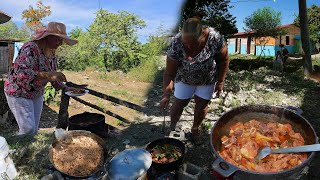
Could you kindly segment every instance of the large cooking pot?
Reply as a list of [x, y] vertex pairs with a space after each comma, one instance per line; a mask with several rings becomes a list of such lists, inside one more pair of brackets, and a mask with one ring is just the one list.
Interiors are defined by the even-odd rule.
[[271, 173], [263, 173], [246, 170], [240, 168], [231, 164], [226, 161], [219, 155], [217, 151], [221, 150], [221, 137], [229, 134], [230, 128], [233, 125], [238, 122], [246, 122], [255, 119], [259, 121], [269, 122], [286, 123], [291, 124], [294, 131], [299, 133], [303, 136], [306, 145], [318, 143], [318, 139], [316, 135], [315, 131], [308, 121], [300, 115], [301, 111], [295, 111], [291, 109], [287, 108], [275, 106], [265, 105], [246, 105], [231, 110], [222, 115], [222, 117], [217, 121], [212, 129], [211, 134], [210, 141], [212, 149], [215, 159], [212, 166], [213, 170], [219, 174], [224, 177], [231, 177], [234, 179], [257, 179], [261, 180], [266, 179], [298, 179], [301, 175], [303, 171], [307, 169], [309, 164], [314, 157], [316, 152], [308, 153], [308, 159], [299, 165], [291, 169], [279, 172]]
[[153, 141], [147, 145], [146, 150], [150, 152], [155, 146], [160, 145], [168, 144], [173, 145], [179, 148], [181, 148], [180, 149], [182, 153], [181, 157], [175, 161], [165, 164], [157, 163], [153, 161], [151, 167], [152, 167], [159, 171], [166, 172], [172, 171], [178, 169], [182, 164], [184, 159], [185, 153], [185, 147], [184, 143], [177, 139], [173, 138], [161, 138], [163, 139], [158, 139], [154, 141]]
[[72, 116], [69, 118], [68, 127], [69, 130], [83, 130], [92, 132], [103, 138], [107, 137], [108, 131], [108, 126], [105, 122], [105, 116], [102, 114], [86, 112]]
[[103, 139], [93, 133], [87, 131], [79, 130], [75, 130], [73, 131], [67, 131], [66, 134], [67, 138], [70, 137], [75, 136], [80, 134], [83, 135], [92, 137], [103, 149], [104, 154], [103, 161], [100, 165], [96, 170], [96, 171], [91, 174], [87, 176], [76, 176], [68, 174], [58, 169], [55, 165], [53, 161], [53, 148], [57, 145], [58, 141], [59, 140], [55, 140], [51, 146], [49, 150], [49, 159], [54, 168], [58, 171], [64, 176], [68, 178], [75, 179], [83, 179], [90, 178], [94, 177], [94, 179], [98, 179], [102, 177], [106, 172], [105, 166], [104, 166], [107, 159], [108, 155], [105, 143]]

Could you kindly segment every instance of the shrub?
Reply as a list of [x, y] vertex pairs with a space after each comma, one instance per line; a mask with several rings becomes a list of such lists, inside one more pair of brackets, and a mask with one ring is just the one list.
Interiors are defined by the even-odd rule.
[[57, 93], [53, 86], [48, 84], [48, 86], [47, 84], [44, 90], [44, 96], [43, 94], [44, 99], [44, 103], [47, 103], [48, 104], [52, 101], [54, 101], [54, 99]]
[[229, 68], [230, 69], [237, 72], [239, 71], [246, 70], [255, 70], [260, 68], [261, 67], [265, 67], [272, 68], [272, 65], [273, 61], [269, 59], [259, 59], [261, 60], [253, 59], [234, 59], [230, 61]]
[[162, 78], [162, 72], [159, 68], [159, 64], [160, 62], [159, 57], [155, 57], [151, 58], [147, 61], [145, 61], [139, 66], [133, 68], [128, 74], [129, 77], [134, 79], [138, 81], [149, 82], [160, 82]]

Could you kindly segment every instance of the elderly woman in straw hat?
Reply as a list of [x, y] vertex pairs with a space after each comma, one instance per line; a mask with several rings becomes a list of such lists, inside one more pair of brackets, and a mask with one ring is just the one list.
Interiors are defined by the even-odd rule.
[[24, 135], [29, 134], [33, 135], [37, 133], [43, 105], [43, 94], [45, 85], [49, 82], [57, 89], [61, 89], [72, 90], [62, 83], [67, 80], [65, 76], [62, 72], [57, 72], [57, 62], [55, 56], [55, 51], [63, 42], [69, 45], [73, 45], [77, 43], [77, 41], [67, 36], [66, 31], [66, 27], [64, 24], [56, 22], [50, 22], [46, 27], [35, 34], [32, 41], [25, 43], [19, 52], [15, 62], [5, 82], [5, 88], [4, 88], [8, 104], [11, 110], [14, 115], [19, 127], [18, 135]]
[[196, 144], [202, 143], [199, 133], [199, 127], [205, 117], [208, 110], [208, 105], [214, 92], [216, 92], [218, 97], [222, 90], [229, 63], [228, 58], [227, 48], [225, 40], [221, 34], [213, 28], [202, 25], [200, 17], [195, 16], [190, 18], [185, 21], [182, 30], [173, 39], [167, 53], [166, 67], [163, 78], [163, 97], [160, 103], [160, 108], [163, 109], [168, 105], [173, 86], [175, 88], [174, 95], [174, 101], [171, 107], [170, 112], [171, 123], [170, 128], [172, 130], [176, 129], [176, 125], [180, 118], [184, 108], [193, 96], [195, 101], [194, 120], [191, 130], [191, 136]]

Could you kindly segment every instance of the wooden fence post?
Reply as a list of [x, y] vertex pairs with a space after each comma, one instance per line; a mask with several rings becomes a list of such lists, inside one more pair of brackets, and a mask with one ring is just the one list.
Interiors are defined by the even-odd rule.
[[66, 129], [68, 126], [68, 120], [69, 118], [68, 109], [70, 98], [69, 96], [65, 94], [65, 91], [62, 91], [61, 100], [59, 111], [58, 120], [57, 128], [61, 128]]

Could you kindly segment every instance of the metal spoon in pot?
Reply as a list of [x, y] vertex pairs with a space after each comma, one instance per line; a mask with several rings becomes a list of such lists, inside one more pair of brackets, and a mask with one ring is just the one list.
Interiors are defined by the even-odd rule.
[[258, 154], [256, 157], [257, 160], [261, 160], [271, 154], [289, 153], [294, 153], [309, 152], [320, 151], [320, 144], [312, 144], [314, 145], [309, 145], [293, 147], [288, 148], [276, 149], [272, 149], [269, 147], [268, 146], [263, 148]]

